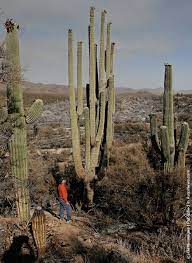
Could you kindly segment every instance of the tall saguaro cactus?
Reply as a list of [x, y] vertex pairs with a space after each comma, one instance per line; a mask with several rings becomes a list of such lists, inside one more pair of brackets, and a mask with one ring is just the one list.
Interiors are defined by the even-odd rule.
[[163, 99], [163, 124], [160, 128], [160, 140], [159, 137], [156, 115], [151, 113], [150, 117], [151, 137], [153, 146], [159, 154], [161, 154], [164, 166], [165, 173], [172, 172], [175, 166], [181, 171], [183, 171], [185, 167], [185, 154], [187, 150], [189, 134], [189, 127], [188, 123], [184, 122], [182, 124], [180, 139], [177, 146], [177, 139], [175, 138], [176, 134], [174, 121], [173, 100], [172, 77], [172, 66], [168, 64], [165, 64], [164, 90]]
[[[77, 55], [77, 93], [78, 97], [77, 102], [78, 104], [76, 108], [76, 104], [73, 70], [73, 39], [72, 30], [68, 30], [68, 75], [69, 83], [70, 105], [70, 113], [72, 136], [73, 158], [77, 175], [84, 180], [87, 193], [88, 204], [92, 204], [93, 200], [94, 192], [91, 186], [92, 181], [97, 178], [96, 170], [98, 171], [101, 167], [101, 160], [103, 156], [103, 151], [107, 150], [108, 153], [112, 144], [112, 117], [114, 110], [114, 82], [113, 67], [114, 43], [109, 43], [110, 39], [111, 23], [108, 24], [107, 31], [107, 39], [106, 52], [105, 49], [105, 22], [106, 10], [101, 13], [100, 49], [99, 64], [99, 70], [97, 70], [97, 47], [94, 38], [94, 7], [90, 7], [90, 14], [89, 39], [89, 84], [87, 84], [87, 98], [86, 100], [87, 104], [82, 111], [83, 102], [82, 89], [82, 42], [78, 42]], [[80, 143], [80, 134], [78, 121], [81, 114], [84, 116], [85, 128], [85, 162], [82, 161]], [[105, 58], [105, 52], [107, 53], [107, 61]]]
[[16, 197], [16, 202], [17, 214], [21, 222], [28, 222], [30, 217], [29, 210], [29, 192], [28, 171], [27, 148], [27, 141], [26, 124], [30, 124], [36, 120], [42, 112], [43, 106], [42, 100], [36, 100], [33, 104], [29, 110], [29, 112], [25, 115], [23, 103], [23, 95], [21, 85], [21, 71], [19, 51], [18, 26], [11, 20], [7, 20], [5, 25], [7, 32], [5, 43], [5, 69], [7, 93], [7, 101], [8, 119], [12, 124], [13, 128], [13, 132], [9, 144], [11, 171], [14, 178]]

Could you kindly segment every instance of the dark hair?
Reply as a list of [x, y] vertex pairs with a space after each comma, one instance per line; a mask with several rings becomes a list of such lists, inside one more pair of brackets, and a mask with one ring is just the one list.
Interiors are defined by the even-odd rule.
[[62, 178], [61, 177], [58, 181], [58, 184], [61, 184], [64, 179]]

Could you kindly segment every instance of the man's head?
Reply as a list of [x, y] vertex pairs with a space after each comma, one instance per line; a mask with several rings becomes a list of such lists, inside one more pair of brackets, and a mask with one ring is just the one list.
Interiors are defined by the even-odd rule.
[[64, 184], [66, 183], [66, 179], [62, 179], [61, 183]]

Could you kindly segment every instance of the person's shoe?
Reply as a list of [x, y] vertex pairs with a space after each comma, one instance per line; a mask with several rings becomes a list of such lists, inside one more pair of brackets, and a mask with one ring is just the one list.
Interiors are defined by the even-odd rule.
[[72, 220], [67, 220], [66, 222], [68, 225], [71, 221]]

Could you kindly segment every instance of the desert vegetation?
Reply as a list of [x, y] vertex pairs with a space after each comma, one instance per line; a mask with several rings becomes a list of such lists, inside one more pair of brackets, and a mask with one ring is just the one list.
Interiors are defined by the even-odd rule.
[[[111, 22], [106, 20], [108, 14], [105, 10], [101, 12], [100, 43], [96, 45], [94, 30], [95, 9], [90, 7], [88, 40], [89, 52], [89, 80], [84, 89], [83, 80], [83, 42], [77, 42], [77, 90], [74, 83], [74, 55], [73, 30], [68, 30], [68, 86], [61, 89], [58, 93], [52, 92], [51, 88], [39, 87], [31, 84], [33, 88], [25, 88], [30, 83], [22, 82], [19, 49], [18, 26], [11, 20], [7, 20], [5, 24], [6, 33], [5, 46], [2, 52], [3, 64], [3, 80], [0, 92], [0, 248], [1, 262], [119, 262], [147, 263], [185, 262], [186, 236], [186, 222], [185, 218], [186, 200], [186, 168], [190, 165], [191, 147], [191, 107], [192, 97], [181, 94], [174, 95], [172, 85], [172, 65], [165, 64], [164, 97], [144, 91], [132, 93], [118, 94], [118, 89], [115, 90], [115, 74], [113, 66], [115, 62], [115, 45], [111, 40]], [[68, 224], [58, 218], [58, 204], [57, 185], [61, 178], [67, 180], [69, 199], [72, 209], [72, 222]], [[180, 137], [176, 136], [180, 131]]]

